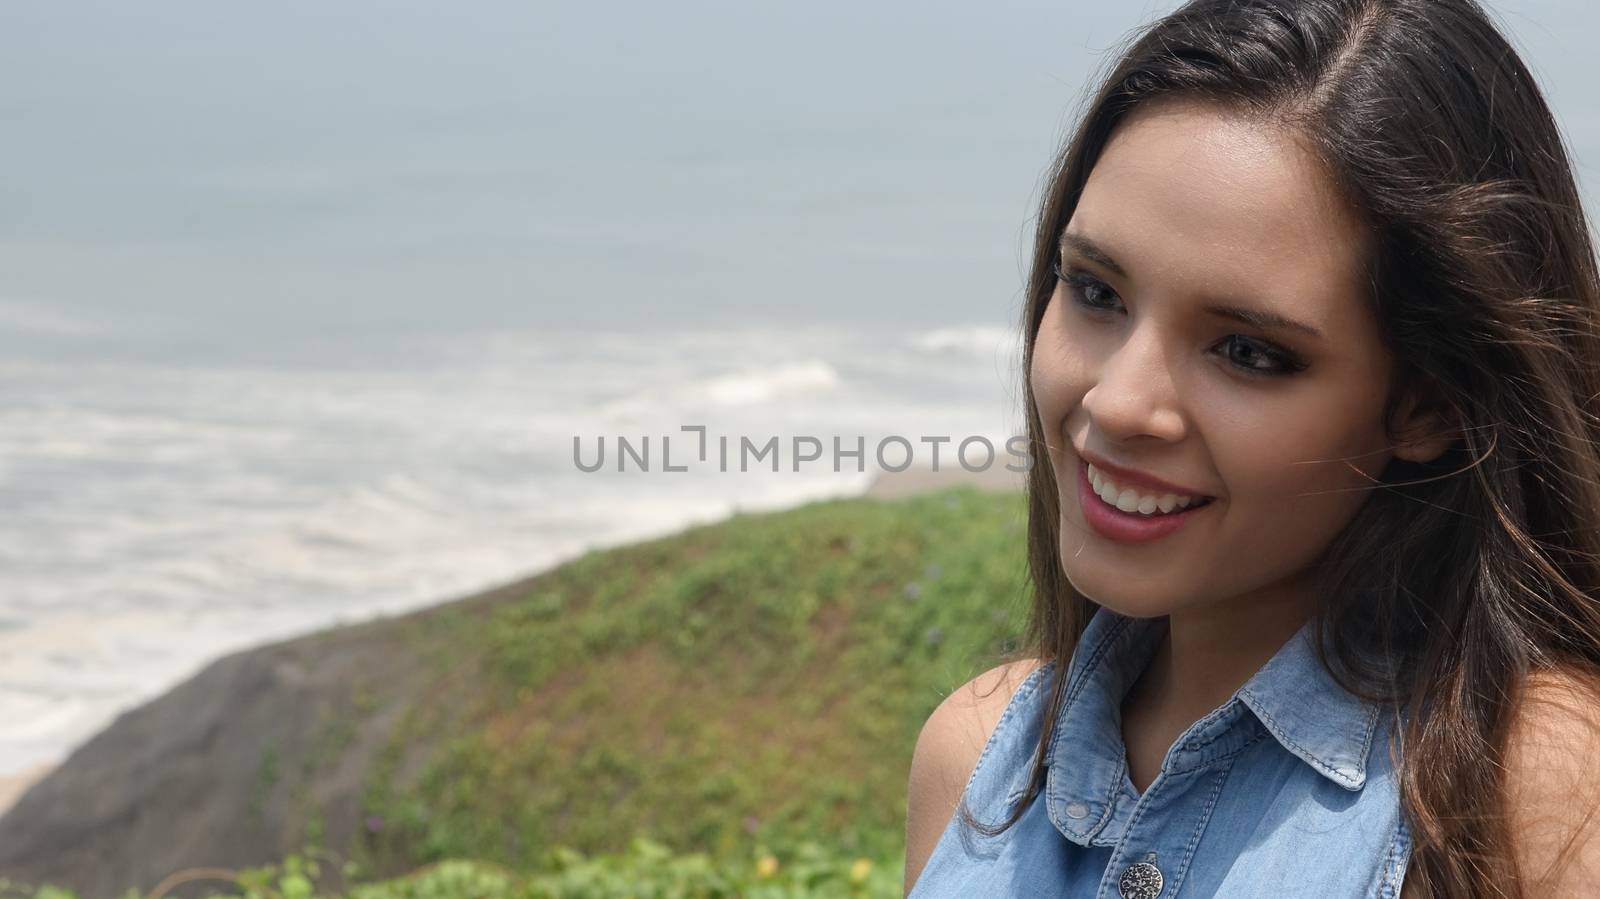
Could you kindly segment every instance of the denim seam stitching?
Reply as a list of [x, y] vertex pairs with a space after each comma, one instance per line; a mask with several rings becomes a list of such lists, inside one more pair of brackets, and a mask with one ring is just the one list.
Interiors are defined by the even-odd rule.
[[1407, 838], [1408, 829], [1402, 813], [1386, 856], [1384, 875], [1381, 884], [1381, 894], [1384, 899], [1395, 899], [1399, 894], [1405, 868], [1400, 862], [1401, 848]]
[[[1071, 684], [1067, 695], [1063, 701], [1061, 711], [1064, 712], [1069, 709], [1086, 687], [1087, 674], [1097, 668], [1101, 659], [1109, 649], [1111, 645], [1132, 622], [1130, 617], [1118, 621], [1108, 634], [1094, 647], [1083, 669], [1086, 676]], [[1058, 716], [1056, 732], [1052, 736], [1049, 755], [1054, 756], [1056, 747], [1061, 738], [1060, 716]], [[1069, 668], [1068, 677], [1072, 673]]]
[[1235, 749], [1215, 758], [1204, 760], [1184, 768], [1174, 768], [1171, 773], [1175, 774], [1186, 773], [1206, 768], [1220, 763], [1229, 761], [1244, 753], [1257, 743], [1269, 736], [1268, 732], [1264, 730], [1252, 737]]
[[985, 762], [1004, 731], [1008, 723], [1016, 717], [1015, 711], [1025, 699], [1036, 690], [1043, 674], [1054, 664], [1054, 659], [1040, 666], [1025, 679], [1008, 703], [984, 747], [963, 791], [964, 796], [976, 782]]
[[[1196, 751], [1201, 750], [1231, 733], [1230, 729], [1224, 728], [1206, 737], [1186, 742], [1183, 747], [1188, 751]], [[1209, 713], [1203, 718], [1196, 722], [1197, 725], [1204, 724], [1214, 720], [1219, 720], [1227, 715], [1231, 707], [1237, 704], [1237, 699], [1233, 699]]]
[[1369, 704], [1367, 714], [1366, 732], [1363, 742], [1361, 754], [1357, 761], [1364, 774], [1366, 768], [1377, 726], [1379, 715], [1379, 707]]
[[[1130, 819], [1123, 829], [1121, 835], [1118, 839], [1107, 867], [1107, 875], [1118, 868], [1124, 867], [1119, 861], [1125, 861], [1129, 856], [1127, 850], [1127, 842], [1128, 836], [1137, 826], [1151, 804], [1145, 800], [1148, 796], [1147, 792], [1136, 805]], [[1102, 893], [1109, 887], [1109, 883], [1102, 883]], [[1120, 895], [1120, 884], [1117, 891]]]
[[[1085, 675], [1072, 684], [1057, 716], [1056, 728], [1050, 742], [1049, 759], [1054, 758], [1064, 730], [1061, 726], [1062, 717], [1078, 699], [1084, 689], [1091, 673], [1099, 666], [1101, 660], [1113, 644], [1132, 623], [1133, 618], [1123, 618], [1116, 621], [1105, 637], [1094, 646], [1083, 668]], [[1055, 806], [1063, 798], [1052, 783], [1047, 783], [1047, 809], [1051, 820], [1058, 828], [1080, 834], [1084, 840], [1090, 840], [1108, 822], [1112, 809], [1112, 802], [1105, 802], [1102, 814], [1094, 824], [1086, 826], [1075, 826], [1061, 822], [1055, 812]], [[1113, 784], [1113, 790], [1120, 786], [1119, 780]]]
[[[1341, 783], [1354, 787], [1361, 783], [1360, 773], [1365, 773], [1365, 757], [1357, 759], [1358, 776], [1354, 778], [1348, 777], [1327, 765], [1318, 754], [1293, 739], [1276, 719], [1264, 709], [1257, 709], [1256, 713], [1266, 720], [1273, 729], [1273, 733], [1281, 740], [1308, 756], [1316, 768]], [[1372, 729], [1369, 725], [1364, 744], [1370, 744]], [[1375, 716], [1368, 717], [1375, 722]]]
[[1100, 819], [1097, 823], [1097, 829], [1104, 827], [1111, 817], [1117, 800], [1117, 796], [1125, 783], [1131, 782], [1131, 772], [1125, 751], [1123, 757], [1120, 761], [1118, 774], [1114, 777], [1108, 787], [1104, 803], [1104, 810]]
[[1202, 809], [1201, 815], [1184, 850], [1184, 854], [1174, 878], [1172, 893], [1176, 895], [1180, 886], [1185, 879], [1192, 862], [1193, 855], [1214, 811], [1215, 805], [1226, 782], [1231, 774], [1232, 766], [1228, 766], [1218, 772], [1211, 793]]
[[1394, 899], [1395, 893], [1393, 880], [1395, 857], [1397, 847], [1394, 840], [1391, 840], [1386, 857], [1384, 880], [1384, 891], [1387, 899]]

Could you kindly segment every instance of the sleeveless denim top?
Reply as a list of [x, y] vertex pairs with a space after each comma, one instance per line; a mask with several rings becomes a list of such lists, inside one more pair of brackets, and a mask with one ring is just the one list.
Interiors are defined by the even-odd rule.
[[[1131, 618], [1098, 606], [1073, 654], [1063, 705], [1047, 754], [1047, 781], [1015, 824], [997, 837], [985, 837], [953, 815], [909, 894], [909, 899], [971, 899], [975, 897], [1092, 897], [1096, 899], [1252, 899], [1256, 897], [1398, 897], [1411, 848], [1386, 742], [1401, 720], [1394, 706], [1366, 703], [1338, 686], [1316, 658], [1310, 621], [1221, 706], [1196, 722], [1169, 748], [1158, 775], [1141, 796], [1130, 782], [1121, 730], [1121, 700], [1145, 668], [1164, 630], [1164, 618]], [[1054, 661], [1036, 668], [1016, 690], [980, 756], [963, 794], [978, 819], [993, 825], [1005, 819], [1025, 791]]]

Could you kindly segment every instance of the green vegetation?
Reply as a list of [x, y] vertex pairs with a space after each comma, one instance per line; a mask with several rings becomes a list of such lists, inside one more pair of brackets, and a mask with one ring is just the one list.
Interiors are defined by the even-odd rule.
[[[292, 899], [323, 894], [324, 880], [352, 899], [507, 897], [781, 897], [901, 895], [905, 781], [918, 728], [942, 697], [1009, 651], [1026, 609], [1023, 498], [959, 488], [900, 500], [837, 499], [776, 513], [746, 514], [656, 540], [585, 555], [536, 578], [520, 598], [452, 604], [413, 625], [408, 649], [434, 668], [428, 696], [413, 697], [367, 774], [362, 825], [339, 854], [312, 847], [277, 866], [237, 875], [230, 895]], [[293, 780], [305, 765], [273, 757], [261, 781]], [[349, 743], [349, 730], [332, 723], [316, 754], [330, 757]], [[28, 894], [0, 884], [0, 897]], [[321, 841], [321, 818], [306, 841]], [[60, 899], [43, 889], [33, 899]]]
[[[490, 863], [461, 860], [439, 861], [400, 877], [351, 886], [341, 894], [349, 899], [735, 899], [835, 899], [898, 899], [902, 891], [901, 869], [864, 858], [848, 859], [816, 844], [803, 844], [784, 857], [762, 850], [748, 862], [714, 861], [703, 853], [677, 854], [647, 839], [637, 838], [625, 852], [589, 857], [564, 847], [550, 851], [538, 872], [521, 873]], [[231, 873], [232, 887], [206, 890], [207, 899], [310, 899], [331, 894], [317, 890], [316, 881], [326, 868], [313, 849], [304, 855], [292, 855], [280, 864]], [[0, 879], [0, 899], [76, 899], [72, 892], [48, 887], [30, 891]], [[220, 879], [214, 870], [199, 880]]]

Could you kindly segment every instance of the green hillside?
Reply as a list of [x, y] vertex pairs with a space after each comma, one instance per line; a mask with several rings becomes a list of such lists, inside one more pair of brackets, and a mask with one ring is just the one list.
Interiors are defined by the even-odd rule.
[[[663, 872], [687, 865], [705, 875], [780, 880], [805, 860], [877, 895], [899, 895], [907, 773], [917, 730], [944, 694], [999, 660], [1020, 631], [1026, 606], [1023, 497], [958, 488], [904, 499], [825, 501], [777, 513], [747, 514], [648, 542], [587, 554], [523, 584], [515, 595], [482, 602], [460, 602], [408, 620], [396, 648], [428, 667], [427, 690], [410, 698], [364, 777], [363, 826], [334, 854], [360, 881], [398, 877], [445, 860], [467, 859], [507, 874], [582, 868], [581, 857], [605, 854], [607, 871], [640, 864]], [[274, 758], [261, 772], [263, 790], [338, 757], [350, 729], [333, 722], [311, 758]], [[306, 842], [318, 841], [315, 797], [307, 797]], [[637, 895], [758, 895], [757, 892], [641, 892]], [[519, 892], [528, 895], [613, 895], [607, 892]]]

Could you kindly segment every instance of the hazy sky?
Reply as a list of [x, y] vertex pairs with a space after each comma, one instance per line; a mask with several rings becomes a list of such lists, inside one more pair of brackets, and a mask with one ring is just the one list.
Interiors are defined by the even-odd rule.
[[[841, 3], [682, 2], [677, 4], [301, 2], [40, 2], [8, 2], [0, 13], [0, 332], [242, 334], [597, 325], [632, 328], [785, 321], [904, 321], [910, 326], [1011, 321], [1019, 305], [1022, 253], [1041, 175], [1105, 50], [1170, 3]], [[1597, 14], [1582, 0], [1493, 3], [1548, 91], [1592, 187], [1600, 145], [1592, 71]]]

